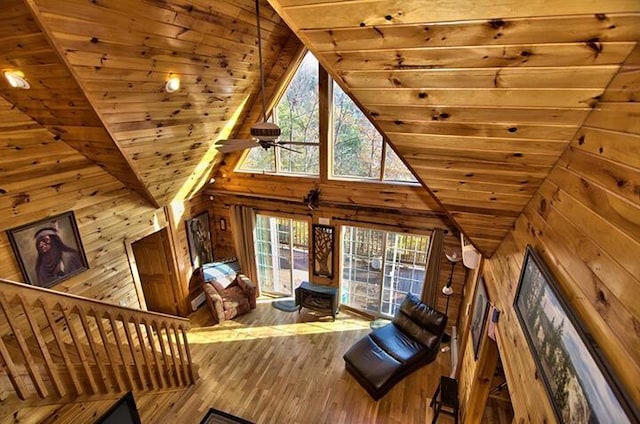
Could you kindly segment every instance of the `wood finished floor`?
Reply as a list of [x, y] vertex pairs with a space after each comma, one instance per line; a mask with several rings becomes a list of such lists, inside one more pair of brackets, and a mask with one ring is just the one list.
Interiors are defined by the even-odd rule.
[[[193, 386], [181, 392], [135, 395], [142, 424], [163, 423], [199, 423], [209, 409], [213, 407], [258, 423], [298, 423], [302, 424], [341, 423], [431, 423], [430, 399], [442, 374], [448, 374], [450, 369], [450, 355], [440, 353], [436, 361], [407, 377], [378, 402], [373, 401], [345, 370], [342, 356], [353, 343], [370, 331], [368, 320], [342, 311], [334, 323], [330, 317], [319, 317], [309, 313], [288, 313], [277, 310], [268, 303], [259, 303], [255, 311], [213, 327], [208, 310], [204, 306], [191, 316], [192, 328], [188, 335], [194, 362], [199, 365], [199, 381]], [[93, 423], [113, 402], [91, 402], [93, 403], [23, 409], [0, 419], [0, 423]], [[453, 418], [441, 415], [440, 423], [453, 423]]]

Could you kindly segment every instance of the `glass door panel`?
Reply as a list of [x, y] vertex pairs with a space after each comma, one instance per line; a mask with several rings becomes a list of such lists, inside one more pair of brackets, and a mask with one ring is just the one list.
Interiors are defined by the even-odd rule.
[[309, 250], [308, 233], [308, 222], [259, 214], [256, 217], [256, 228], [255, 247], [258, 272], [258, 281], [262, 293], [278, 296], [292, 296], [295, 288], [303, 281], [308, 279], [308, 254]]
[[358, 227], [343, 227], [342, 235], [343, 251], [342, 259], [341, 302], [355, 309], [378, 316], [393, 316], [402, 301], [408, 292], [421, 296], [426, 270], [426, 258], [429, 242], [428, 236], [389, 232]]

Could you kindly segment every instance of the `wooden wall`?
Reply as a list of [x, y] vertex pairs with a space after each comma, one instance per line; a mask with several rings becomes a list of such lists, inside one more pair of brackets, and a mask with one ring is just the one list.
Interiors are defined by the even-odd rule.
[[[640, 122], [637, 118], [640, 112], [638, 77], [640, 70], [640, 48], [636, 47], [612, 81], [597, 107], [590, 115], [560, 160], [492, 258], [487, 261], [484, 274], [490, 299], [503, 311], [497, 329], [497, 342], [504, 365], [517, 422], [556, 422], [541, 381], [536, 378], [535, 364], [512, 306], [526, 245], [532, 245], [541, 256], [559, 283], [565, 298], [601, 348], [605, 358], [636, 404], [640, 404], [640, 264], [638, 257], [640, 245]], [[463, 373], [473, 373], [474, 368], [463, 368]], [[466, 422], [478, 422], [472, 417]]]
[[[446, 231], [445, 240], [445, 251], [455, 249], [460, 250], [460, 235], [444, 213], [438, 211], [435, 203], [424, 189], [414, 186], [395, 186], [387, 184], [331, 181], [317, 184], [313, 179], [304, 178], [252, 175], [239, 173], [217, 181], [214, 188], [205, 189], [205, 198], [209, 203], [209, 211], [214, 240], [214, 255], [217, 259], [235, 255], [230, 215], [232, 205], [242, 205], [254, 208], [260, 213], [291, 216], [306, 219], [311, 223], [319, 223], [319, 218], [328, 218], [336, 230], [336, 238], [342, 225], [362, 225], [394, 231], [427, 234], [436, 227]], [[455, 325], [465, 274], [462, 265], [457, 265], [454, 275], [454, 293], [451, 297], [449, 309], [449, 325]], [[334, 252], [334, 278], [330, 280], [310, 274], [311, 282], [338, 286], [339, 282], [339, 240], [337, 237]], [[303, 197], [314, 187], [321, 188], [320, 206], [311, 211], [303, 201]], [[451, 269], [446, 257], [442, 254], [439, 283], [444, 287]], [[446, 306], [446, 297], [441, 295], [436, 306], [439, 310], [444, 311]], [[227, 231], [220, 230], [220, 219], [226, 220]]]
[[73, 149], [0, 97], [0, 217], [0, 276], [15, 281], [24, 281], [8, 240], [6, 229], [29, 223], [70, 210], [74, 211], [90, 269], [55, 286], [54, 289], [126, 306], [139, 307], [138, 300], [125, 250], [125, 240], [135, 240], [153, 232], [167, 224], [163, 209], [155, 209], [148, 202], [98, 166]]

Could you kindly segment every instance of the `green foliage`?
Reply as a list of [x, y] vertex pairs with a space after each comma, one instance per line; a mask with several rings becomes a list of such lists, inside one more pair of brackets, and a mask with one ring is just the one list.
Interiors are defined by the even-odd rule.
[[[305, 57], [280, 101], [274, 111], [274, 120], [281, 127], [282, 133], [279, 141], [301, 143], [287, 146], [298, 152], [279, 148], [266, 151], [255, 148], [249, 153], [239, 170], [253, 172], [265, 172], [315, 176], [319, 175], [319, 123], [318, 62], [312, 54], [308, 53]], [[333, 115], [334, 133], [333, 156], [333, 175], [340, 177], [352, 177], [360, 179], [380, 180], [383, 146], [382, 136], [358, 107], [338, 86], [334, 83], [334, 111]], [[417, 182], [392, 149], [386, 148], [384, 180], [411, 182]]]
[[334, 137], [333, 160], [333, 171], [335, 176], [354, 177], [369, 179], [380, 179], [380, 173], [382, 146], [382, 137], [368, 119], [357, 106], [338, 85], [334, 83]]

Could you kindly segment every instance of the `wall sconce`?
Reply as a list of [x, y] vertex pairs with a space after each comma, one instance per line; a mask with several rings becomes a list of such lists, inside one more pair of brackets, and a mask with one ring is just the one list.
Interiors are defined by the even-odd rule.
[[165, 86], [165, 91], [168, 93], [173, 93], [179, 90], [181, 82], [179, 77], [175, 76], [172, 76], [166, 81]]
[[30, 85], [24, 77], [24, 73], [17, 71], [5, 71], [4, 76], [7, 81], [11, 87], [15, 88], [24, 89], [29, 89]]

